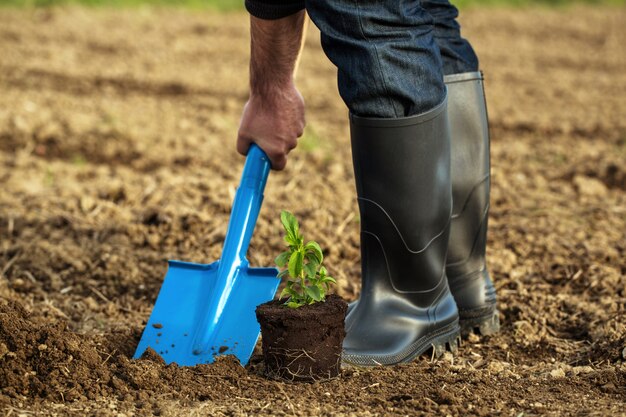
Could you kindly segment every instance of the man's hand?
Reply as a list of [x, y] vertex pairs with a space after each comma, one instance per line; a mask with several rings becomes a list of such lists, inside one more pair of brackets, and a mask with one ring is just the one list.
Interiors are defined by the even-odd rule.
[[302, 136], [305, 124], [304, 107], [304, 101], [298, 90], [291, 83], [284, 87], [276, 87], [277, 91], [263, 96], [252, 93], [244, 108], [239, 129], [237, 143], [237, 151], [245, 155], [253, 142], [260, 146], [269, 157], [273, 170], [283, 170], [287, 161], [287, 154], [297, 146], [297, 138]]
[[303, 98], [294, 85], [294, 75], [302, 45], [305, 16], [305, 12], [301, 11], [285, 18], [273, 20], [265, 20], [251, 16], [250, 98], [244, 108], [240, 124], [237, 142], [237, 152], [246, 155], [250, 145], [253, 141], [269, 156], [273, 170], [283, 170], [287, 161], [287, 155], [297, 144], [297, 138], [302, 135], [305, 123]]

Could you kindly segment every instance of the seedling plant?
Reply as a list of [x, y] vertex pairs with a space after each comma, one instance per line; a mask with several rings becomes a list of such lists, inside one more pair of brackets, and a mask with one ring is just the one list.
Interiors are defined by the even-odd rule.
[[286, 286], [280, 294], [280, 298], [288, 297], [284, 305], [290, 308], [296, 308], [315, 303], [324, 301], [331, 284], [336, 284], [336, 280], [329, 275], [323, 264], [323, 255], [320, 245], [314, 241], [304, 242], [304, 238], [300, 232], [298, 221], [292, 213], [284, 210], [281, 213], [281, 222], [285, 230], [284, 240], [289, 248], [275, 258], [275, 263], [280, 268], [286, 268], [279, 273], [279, 277], [287, 277]]

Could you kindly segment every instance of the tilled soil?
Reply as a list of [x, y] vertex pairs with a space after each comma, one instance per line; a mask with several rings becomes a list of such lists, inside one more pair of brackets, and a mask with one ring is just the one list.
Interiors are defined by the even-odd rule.
[[[420, 415], [626, 414], [626, 67], [626, 11], [618, 8], [581, 7], [556, 10], [469, 10], [463, 15], [464, 34], [474, 42], [485, 74], [492, 134], [492, 189], [488, 262], [500, 299], [502, 332], [486, 339], [472, 334], [457, 354], [434, 360], [427, 356], [396, 368], [350, 369], [330, 383], [288, 384], [264, 378], [258, 353], [246, 369], [227, 356], [213, 364], [184, 369], [165, 365], [153, 354], [142, 360], [130, 360], [164, 276], [167, 258], [206, 263], [219, 258], [234, 190], [244, 160], [233, 149], [238, 119], [247, 94], [248, 31], [246, 14], [223, 15], [148, 9], [117, 11], [82, 9], [0, 10], [0, 367], [0, 403], [7, 415]], [[269, 266], [282, 248], [279, 213], [283, 207], [296, 213], [307, 236], [320, 242], [341, 295], [352, 301], [359, 293], [359, 220], [351, 168], [346, 111], [336, 91], [334, 69], [323, 55], [315, 28], [310, 29], [298, 82], [308, 106], [308, 129], [284, 172], [271, 174], [249, 257], [254, 266]]]

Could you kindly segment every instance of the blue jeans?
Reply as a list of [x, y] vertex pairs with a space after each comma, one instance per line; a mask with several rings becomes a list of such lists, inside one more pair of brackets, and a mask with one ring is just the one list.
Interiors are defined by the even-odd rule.
[[446, 0], [306, 0], [306, 8], [309, 15], [321, 32], [322, 46], [327, 56], [338, 67], [338, 82], [340, 95], [352, 113], [364, 117], [398, 118], [423, 113], [435, 107], [445, 99], [445, 88], [442, 75], [478, 70], [478, 60], [469, 43], [460, 36], [460, 28], [456, 20], [458, 10]]

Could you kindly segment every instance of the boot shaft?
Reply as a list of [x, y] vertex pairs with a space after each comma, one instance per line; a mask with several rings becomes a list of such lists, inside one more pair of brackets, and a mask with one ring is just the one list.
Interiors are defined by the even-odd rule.
[[484, 268], [488, 209], [489, 205], [490, 181], [489, 137], [487, 113], [481, 72], [452, 75], [445, 78], [449, 93], [449, 103], [448, 112], [450, 124], [452, 145], [451, 154], [452, 163], [451, 167], [453, 200], [453, 207], [451, 233], [447, 262], [450, 274], [454, 277], [476, 271]]
[[352, 151], [361, 221], [362, 290], [360, 298], [347, 315], [343, 358], [346, 362], [363, 366], [386, 365], [409, 361], [434, 345], [440, 350], [447, 346], [453, 348], [459, 335], [458, 312], [445, 276], [445, 259], [448, 242], [452, 201], [450, 174], [450, 143], [445, 101], [434, 109], [421, 115], [396, 119], [373, 119], [351, 116]]
[[451, 223], [450, 241], [448, 247], [446, 271], [450, 288], [457, 304], [464, 334], [476, 328], [483, 334], [490, 334], [498, 331], [499, 326], [496, 305], [496, 293], [488, 272], [485, 258], [487, 238], [490, 186], [490, 142], [482, 73], [478, 72], [470, 72], [445, 77], [449, 95], [449, 105], [448, 110], [451, 133], [451, 144], [453, 208]]
[[[423, 293], [427, 304], [445, 279], [445, 259], [448, 242], [450, 214], [452, 209], [452, 197], [450, 181], [450, 147], [446, 105], [445, 101], [436, 108], [422, 115], [395, 119], [376, 119], [351, 116], [352, 151], [361, 221], [362, 256], [364, 292], [375, 281], [377, 287], [388, 285], [392, 291], [403, 293]], [[379, 274], [384, 274], [388, 280], [378, 280]]]

